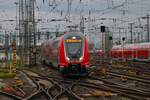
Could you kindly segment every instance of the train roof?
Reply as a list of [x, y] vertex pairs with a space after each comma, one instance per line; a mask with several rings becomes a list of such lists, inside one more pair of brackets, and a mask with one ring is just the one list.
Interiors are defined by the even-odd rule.
[[150, 48], [150, 42], [146, 42], [148, 43], [142, 43], [128, 44], [124, 44], [124, 46], [123, 45], [119, 45], [113, 46], [112, 50], [116, 50], [123, 49], [123, 46], [125, 50], [126, 49], [130, 49], [143, 48]]
[[48, 40], [46, 40], [40, 44], [42, 45], [46, 45], [50, 44], [50, 45], [57, 41], [59, 41], [63, 36], [65, 38], [66, 37], [74, 35], [79, 36], [85, 36], [81, 33], [71, 32], [72, 33], [67, 33], [58, 37], [55, 37]]

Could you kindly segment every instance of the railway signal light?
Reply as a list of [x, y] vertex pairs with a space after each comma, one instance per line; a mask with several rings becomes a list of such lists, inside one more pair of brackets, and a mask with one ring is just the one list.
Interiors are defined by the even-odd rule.
[[109, 40], [112, 40], [113, 39], [111, 35], [109, 38]]
[[41, 39], [40, 34], [42, 33], [38, 32], [38, 40], [40, 40]]
[[101, 32], [105, 32], [105, 26], [101, 26]]
[[122, 41], [125, 41], [125, 37], [124, 38], [123, 36]]

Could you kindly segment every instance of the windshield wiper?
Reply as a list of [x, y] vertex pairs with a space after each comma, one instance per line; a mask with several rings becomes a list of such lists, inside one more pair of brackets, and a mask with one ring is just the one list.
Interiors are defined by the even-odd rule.
[[82, 46], [81, 44], [78, 50], [77, 48], [77, 51], [73, 54], [75, 55], [79, 52], [82, 47]]

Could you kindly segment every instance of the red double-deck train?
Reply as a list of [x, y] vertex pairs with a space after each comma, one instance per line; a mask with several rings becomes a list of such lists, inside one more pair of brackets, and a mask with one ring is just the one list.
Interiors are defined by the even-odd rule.
[[59, 37], [52, 39], [49, 40], [41, 44], [41, 57], [43, 62], [47, 64], [51, 65], [59, 69], [59, 71], [63, 74], [75, 74], [79, 75], [86, 74], [88, 65], [89, 65], [89, 61], [88, 44], [87, 37], [80, 33], [73, 33], [67, 32], [69, 33], [66, 33], [60, 37]]
[[[150, 43], [136, 43], [134, 44], [129, 44], [119, 45], [113, 46], [109, 52], [109, 54], [108, 54], [111, 59], [114, 60], [127, 60], [146, 62], [150, 62]], [[98, 50], [96, 51], [92, 51], [91, 54], [94, 53], [98, 55], [99, 57], [103, 57], [104, 54], [102, 50]]]
[[114, 59], [121, 59], [130, 60], [145, 61], [149, 61], [150, 59], [150, 43], [136, 43], [138, 44], [134, 43], [136, 44], [129, 44], [121, 45], [113, 46], [111, 50], [111, 57]]

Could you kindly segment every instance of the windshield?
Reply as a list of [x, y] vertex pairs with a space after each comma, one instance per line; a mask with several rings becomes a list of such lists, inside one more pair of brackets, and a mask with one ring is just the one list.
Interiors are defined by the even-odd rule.
[[72, 39], [72, 37], [68, 37], [65, 41], [66, 47], [66, 53], [69, 58], [74, 59], [79, 59], [82, 55], [83, 49], [82, 51], [83, 47], [82, 42], [82, 38], [78, 36], [77, 35], [75, 39]]

